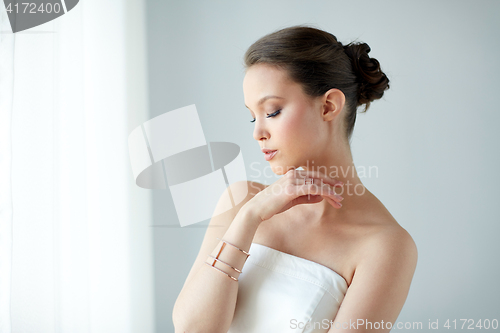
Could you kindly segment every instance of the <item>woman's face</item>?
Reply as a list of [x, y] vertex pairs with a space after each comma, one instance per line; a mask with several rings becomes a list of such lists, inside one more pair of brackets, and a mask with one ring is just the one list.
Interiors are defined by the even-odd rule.
[[260, 147], [278, 151], [269, 162], [274, 174], [281, 175], [292, 169], [307, 165], [313, 168], [316, 158], [320, 158], [322, 150], [324, 153], [326, 138], [325, 123], [321, 115], [322, 107], [319, 99], [311, 98], [304, 93], [300, 84], [291, 81], [284, 70], [265, 64], [252, 65], [247, 71], [243, 83], [245, 104], [250, 111], [252, 118], [255, 118], [253, 136], [258, 142]]

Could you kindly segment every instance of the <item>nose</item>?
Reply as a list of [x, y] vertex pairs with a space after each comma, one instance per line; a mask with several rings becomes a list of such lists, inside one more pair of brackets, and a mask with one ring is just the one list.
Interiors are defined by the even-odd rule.
[[259, 120], [261, 121], [257, 120], [255, 121], [255, 125], [254, 129], [253, 134], [254, 139], [258, 141], [265, 140], [269, 139], [269, 135], [270, 136], [268, 131], [262, 123], [262, 119]]

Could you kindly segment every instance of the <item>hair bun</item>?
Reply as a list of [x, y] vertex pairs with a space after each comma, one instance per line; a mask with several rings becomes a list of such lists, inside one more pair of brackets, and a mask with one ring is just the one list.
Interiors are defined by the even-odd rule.
[[373, 101], [379, 99], [383, 96], [385, 90], [389, 89], [389, 79], [381, 70], [380, 65], [377, 59], [368, 57], [368, 54], [371, 50], [368, 44], [364, 43], [349, 43], [343, 47], [345, 52], [350, 59], [354, 73], [357, 77], [358, 85], [358, 100], [357, 107], [366, 103], [365, 112]]

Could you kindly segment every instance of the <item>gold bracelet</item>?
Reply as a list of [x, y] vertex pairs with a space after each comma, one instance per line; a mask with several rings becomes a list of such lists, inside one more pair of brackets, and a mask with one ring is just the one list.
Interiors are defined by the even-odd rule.
[[[217, 261], [219, 261], [225, 264], [233, 269], [239, 273], [242, 273], [242, 271], [238, 269], [223, 261], [217, 258], [212, 256], [213, 255], [207, 255]], [[215, 265], [215, 260], [214, 263]]]
[[243, 253], [247, 255], [247, 257], [251, 255], [247, 252], [232, 244], [228, 242], [217, 237], [217, 239], [234, 247]]
[[226, 275], [235, 281], [238, 281], [238, 279], [232, 276], [225, 272], [214, 266], [209, 264], [209, 263], [206, 262], [204, 263], [211, 267], [217, 270]]

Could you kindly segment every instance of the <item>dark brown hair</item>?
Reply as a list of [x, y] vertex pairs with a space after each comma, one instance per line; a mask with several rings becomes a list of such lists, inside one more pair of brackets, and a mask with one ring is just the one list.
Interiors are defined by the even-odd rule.
[[259, 39], [249, 47], [244, 56], [244, 64], [245, 70], [258, 63], [265, 63], [285, 69], [292, 80], [302, 85], [304, 92], [311, 97], [317, 97], [322, 95], [332, 88], [336, 88], [342, 91], [346, 98], [346, 111], [345, 122], [347, 139], [350, 140], [355, 124], [357, 108], [361, 105], [365, 105], [364, 113], [369, 107], [371, 102], [382, 97], [385, 90], [389, 89], [389, 79], [381, 70], [379, 62], [375, 59], [369, 57], [370, 47], [365, 43], [356, 43], [352, 42], [346, 45], [342, 45], [335, 36], [322, 30], [304, 25], [297, 25], [273, 32]]

